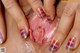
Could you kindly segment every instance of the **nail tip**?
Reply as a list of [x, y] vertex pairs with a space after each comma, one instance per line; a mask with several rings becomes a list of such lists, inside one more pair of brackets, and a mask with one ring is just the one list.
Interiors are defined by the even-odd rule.
[[27, 38], [27, 34], [22, 34], [22, 36], [25, 40]]
[[70, 37], [66, 47], [67, 50], [72, 50], [75, 44], [75, 38], [73, 36], [71, 39]]
[[21, 35], [25, 40], [27, 38], [28, 34], [25, 29], [21, 29], [20, 33], [21, 31]]
[[26, 39], [27, 37], [27, 35], [24, 35], [23, 38]]
[[71, 49], [72, 48], [66, 47], [67, 51], [70, 51]]
[[51, 44], [49, 48], [49, 51], [54, 52], [56, 52], [58, 48], [58, 47], [55, 46]]

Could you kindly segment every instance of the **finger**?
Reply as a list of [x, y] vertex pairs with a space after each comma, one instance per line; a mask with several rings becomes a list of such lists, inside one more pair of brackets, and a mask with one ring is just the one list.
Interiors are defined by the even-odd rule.
[[44, 0], [44, 5], [45, 9], [51, 17], [51, 20], [53, 20], [55, 15], [55, 5], [54, 7], [55, 3], [56, 0]]
[[0, 3], [0, 44], [1, 44], [5, 41], [6, 37], [5, 26], [5, 24], [3, 18], [1, 7], [1, 1]]
[[56, 52], [61, 45], [68, 34], [71, 28], [74, 18], [75, 11], [77, 7], [77, 4], [75, 3], [68, 3], [64, 10], [63, 14], [60, 21], [57, 31], [54, 37], [53, 38], [52, 42], [51, 43], [50, 50], [54, 52]]
[[3, 3], [6, 9], [11, 15], [12, 17], [13, 15], [14, 21], [15, 19], [18, 25], [18, 27], [23, 38], [27, 38], [28, 34], [28, 23], [24, 14], [20, 8], [16, 0], [2, 0]]
[[38, 16], [42, 18], [46, 17], [46, 13], [43, 7], [43, 5], [41, 1], [42, 0], [28, 0], [29, 3], [34, 11]]
[[67, 45], [67, 48], [66, 46], [67, 50], [73, 50], [77, 48], [78, 48], [80, 41], [80, 26], [79, 28], [80, 24], [80, 8], [79, 8], [76, 13], [76, 14], [75, 18], [76, 16], [74, 26], [69, 35], [70, 35]]

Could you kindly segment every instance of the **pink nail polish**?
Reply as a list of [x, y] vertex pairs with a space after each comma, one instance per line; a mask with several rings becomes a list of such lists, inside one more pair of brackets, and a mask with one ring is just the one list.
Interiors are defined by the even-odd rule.
[[76, 39], [75, 41], [75, 37], [72, 37], [68, 39], [70, 40], [68, 41], [66, 49], [70, 50], [74, 47]]
[[56, 52], [58, 49], [60, 44], [58, 44], [60, 43], [54, 40], [50, 46], [49, 50], [52, 52]]
[[47, 20], [50, 24], [53, 20], [50, 19], [52, 18], [48, 15], [46, 15]]
[[39, 14], [41, 17], [42, 18], [43, 18], [47, 15], [46, 14], [42, 8], [40, 7], [41, 8], [37, 8], [37, 10]]
[[0, 44], [2, 44], [2, 38], [3, 40], [2, 35], [2, 34], [0, 32]]
[[26, 32], [25, 28], [23, 28], [20, 30], [21, 36], [25, 39], [26, 39], [28, 35], [27, 30]]

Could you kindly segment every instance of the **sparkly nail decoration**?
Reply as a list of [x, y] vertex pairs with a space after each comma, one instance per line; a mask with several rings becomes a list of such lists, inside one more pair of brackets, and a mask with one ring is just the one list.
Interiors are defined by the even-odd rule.
[[57, 51], [59, 47], [59, 43], [58, 42], [54, 40], [51, 45], [49, 49], [50, 51], [55, 52]]
[[67, 47], [66, 48], [70, 50], [74, 47], [75, 43], [75, 37], [71, 37], [68, 42], [67, 45]]
[[28, 35], [25, 29], [24, 28], [20, 30], [21, 34], [24, 39], [26, 39]]
[[0, 44], [2, 44], [2, 34], [0, 32]]
[[46, 14], [42, 8], [38, 8], [37, 10], [39, 14], [42, 18], [46, 16]]

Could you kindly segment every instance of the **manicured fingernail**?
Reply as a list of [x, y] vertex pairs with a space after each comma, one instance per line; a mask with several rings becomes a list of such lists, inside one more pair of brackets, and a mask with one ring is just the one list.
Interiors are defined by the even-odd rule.
[[23, 28], [20, 30], [21, 36], [25, 39], [26, 39], [28, 35], [28, 33], [25, 28]]
[[60, 44], [59, 43], [59, 42], [54, 40], [50, 46], [49, 50], [52, 52], [56, 52], [58, 49]]
[[0, 44], [2, 44], [2, 34], [0, 32]]
[[51, 23], [53, 21], [49, 15], [46, 16], [48, 22]]
[[47, 15], [46, 14], [42, 8], [40, 7], [41, 8], [37, 8], [37, 10], [39, 14], [41, 17], [42, 18], [43, 18]]
[[74, 37], [69, 38], [69, 41], [68, 41], [66, 49], [68, 50], [72, 50], [72, 49], [75, 45], [76, 38]]

